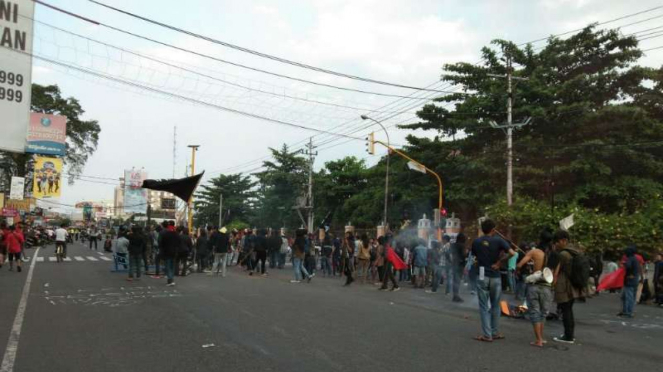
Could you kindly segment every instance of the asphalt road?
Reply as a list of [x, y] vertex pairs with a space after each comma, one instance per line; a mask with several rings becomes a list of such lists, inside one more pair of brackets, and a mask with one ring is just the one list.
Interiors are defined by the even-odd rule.
[[[125, 273], [111, 273], [111, 263], [79, 244], [69, 249], [69, 257], [84, 258], [62, 263], [49, 262], [53, 247], [38, 251], [45, 259], [35, 263], [13, 371], [114, 371], [361, 371], [529, 371], [590, 370], [594, 371], [657, 370], [663, 361], [663, 309], [639, 305], [635, 319], [624, 321], [613, 316], [620, 309], [617, 295], [603, 295], [576, 307], [578, 345], [558, 345], [551, 341], [543, 350], [528, 346], [533, 337], [527, 320], [502, 318], [501, 328], [507, 339], [487, 344], [472, 340], [479, 332], [477, 301], [466, 292], [466, 302], [458, 305], [442, 294], [429, 295], [405, 284], [400, 292], [380, 292], [371, 284], [343, 287], [340, 278], [316, 278], [310, 283], [290, 284], [291, 270], [272, 270], [268, 277], [249, 276], [236, 267], [231, 268], [226, 278], [196, 274], [176, 279], [176, 287], [165, 287], [165, 279], [146, 278], [129, 284]], [[0, 353], [5, 354], [28, 270], [9, 273], [5, 265], [0, 271]], [[548, 322], [545, 333], [549, 339], [563, 331], [560, 322]]]

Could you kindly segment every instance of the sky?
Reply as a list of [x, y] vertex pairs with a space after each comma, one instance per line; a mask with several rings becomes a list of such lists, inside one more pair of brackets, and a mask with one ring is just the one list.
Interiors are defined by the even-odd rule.
[[[82, 118], [98, 120], [101, 127], [99, 145], [83, 171], [84, 178], [64, 187], [59, 203], [70, 204], [85, 200], [109, 200], [124, 169], [145, 168], [150, 178], [183, 177], [191, 157], [189, 145], [201, 145], [196, 157], [196, 172], [206, 170], [206, 179], [222, 173], [254, 172], [269, 155], [269, 148], [279, 148], [285, 143], [298, 150], [312, 137], [318, 153], [314, 168], [319, 169], [325, 162], [347, 156], [366, 158], [367, 165], [374, 164], [385, 151], [367, 158], [364, 141], [285, 125], [255, 117], [262, 117], [327, 132], [346, 133], [359, 139], [376, 130], [376, 139], [385, 139], [382, 131], [359, 118], [363, 113], [384, 123], [394, 145], [402, 145], [408, 134], [432, 136], [436, 133], [400, 130], [394, 124], [413, 122], [414, 112], [431, 97], [443, 94], [375, 84], [309, 70], [252, 55], [131, 18], [85, 0], [43, 0], [48, 3], [111, 26], [189, 50], [185, 52], [64, 15], [40, 5], [36, 5], [34, 54], [78, 69], [35, 59], [33, 63], [33, 83], [59, 85], [64, 96], [77, 98], [86, 112]], [[579, 0], [468, 0], [186, 0], [100, 0], [110, 5], [221, 41], [291, 60], [343, 73], [408, 86], [454, 90], [439, 81], [444, 63], [478, 62], [480, 49], [498, 37], [520, 43], [580, 28], [592, 22], [602, 22], [663, 4], [655, 1]], [[611, 23], [603, 27], [617, 27], [638, 21], [644, 22], [621, 29], [626, 34], [663, 25], [663, 9]], [[277, 74], [346, 88], [383, 94], [368, 94], [315, 85], [235, 66], [218, 60], [228, 61]], [[649, 51], [639, 64], [659, 67], [663, 61], [663, 49]], [[662, 46], [663, 37], [641, 41], [643, 49]], [[175, 163], [173, 159], [173, 128], [177, 127]], [[131, 82], [133, 86], [99, 77], [100, 75]], [[221, 109], [222, 107], [254, 115], [249, 117]], [[94, 72], [97, 76], [81, 72], [81, 68]], [[414, 97], [418, 99], [398, 98], [384, 95]]]

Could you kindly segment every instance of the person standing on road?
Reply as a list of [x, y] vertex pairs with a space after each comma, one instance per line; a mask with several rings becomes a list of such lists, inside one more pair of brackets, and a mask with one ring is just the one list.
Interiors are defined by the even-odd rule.
[[55, 233], [56, 239], [56, 251], [58, 246], [62, 246], [63, 248], [63, 257], [67, 257], [67, 246], [66, 242], [68, 233], [66, 229], [65, 228], [66, 224], [61, 224], [61, 226], [60, 227], [56, 229]]
[[16, 226], [12, 224], [9, 228], [5, 238], [4, 237], [5, 244], [7, 248], [9, 264], [9, 271], [13, 271], [13, 261], [16, 261], [17, 269], [19, 273], [22, 271], [21, 248], [22, 244], [24, 243], [22, 235], [16, 232]]
[[302, 272], [309, 283], [315, 274], [309, 274], [305, 267], [303, 265], [303, 261], [305, 257], [306, 233], [306, 229], [297, 229], [296, 232], [296, 237], [292, 247], [293, 263], [293, 267], [295, 280], [291, 280], [291, 283], [300, 283], [302, 279]]
[[208, 255], [209, 255], [207, 231], [201, 228], [199, 231], [199, 235], [196, 241], [196, 250], [197, 272], [202, 274], [205, 269], [207, 269]]
[[129, 257], [127, 256], [129, 251], [129, 245], [130, 243], [126, 235], [127, 233], [124, 228], [120, 228], [118, 235], [118, 239], [116, 240], [115, 247], [115, 253], [116, 257], [124, 259], [124, 268], [128, 270], [128, 261]]
[[178, 276], [186, 276], [188, 273], [188, 260], [191, 253], [193, 249], [193, 243], [189, 234], [189, 229], [183, 226], [180, 230], [180, 238], [181, 242], [177, 257], [176, 270], [182, 268]]
[[227, 256], [230, 244], [229, 237], [227, 233], [227, 229], [224, 227], [219, 230], [215, 225], [214, 231], [210, 237], [210, 241], [214, 257], [214, 261], [212, 271], [209, 275], [219, 275], [219, 270], [222, 277], [226, 277], [226, 272]]
[[391, 245], [392, 236], [390, 235], [379, 237], [377, 242], [383, 247], [382, 252], [384, 252], [384, 269], [382, 285], [379, 290], [384, 291], [388, 290], [388, 282], [391, 281], [392, 285], [391, 291], [395, 292], [401, 290], [395, 277], [394, 271], [403, 269], [406, 265], [395, 252]]
[[370, 246], [368, 236], [365, 232], [361, 237], [357, 244], [358, 250], [357, 249], [358, 269], [359, 277], [361, 277], [361, 283], [365, 284], [369, 273], [370, 259]]
[[[551, 285], [542, 277], [535, 282], [528, 283], [526, 296], [528, 309], [529, 318], [533, 326], [535, 341], [530, 343], [532, 346], [543, 347], [545, 342], [543, 338], [543, 332], [545, 319], [550, 307], [552, 298]], [[533, 272], [538, 272], [544, 269], [546, 261], [546, 253], [541, 249], [531, 248], [516, 265], [516, 270], [520, 270], [527, 265], [533, 262]]]
[[320, 259], [321, 266], [321, 270], [323, 275], [328, 277], [332, 276], [332, 271], [331, 262], [333, 251], [332, 241], [330, 235], [326, 233], [322, 243], [321, 252], [321, 261]]
[[[267, 231], [264, 229], [260, 229], [255, 239], [254, 246], [254, 250], [256, 254], [255, 269], [258, 272], [263, 276], [267, 276], [265, 269], [266, 262], [267, 256], [268, 244], [266, 236]], [[258, 265], [260, 262], [260, 266]]]
[[515, 253], [510, 247], [508, 243], [500, 237], [495, 235], [495, 223], [490, 219], [486, 219], [481, 224], [481, 229], [484, 235], [476, 239], [472, 245], [472, 252], [477, 261], [477, 265], [473, 269], [478, 272], [477, 279], [477, 291], [478, 295], [482, 329], [482, 335], [475, 337], [476, 340], [488, 342], [495, 340], [503, 339], [504, 337], [499, 331], [500, 303], [502, 285], [500, 271], [499, 271], [503, 261], [515, 255]]
[[464, 233], [459, 233], [456, 238], [456, 240], [451, 246], [450, 252], [451, 254], [451, 263], [453, 280], [452, 287], [453, 297], [452, 302], [463, 302], [462, 298], [459, 296], [460, 286], [463, 276], [464, 269], [466, 264], [466, 248], [465, 250], [466, 237]]
[[425, 282], [426, 272], [426, 268], [428, 265], [428, 251], [426, 247], [423, 239], [417, 239], [417, 245], [414, 250], [413, 265], [414, 263], [414, 271], [413, 275], [415, 276], [415, 288], [424, 288]]
[[453, 279], [452, 277], [451, 254], [451, 237], [445, 234], [443, 237], [443, 241], [441, 251], [440, 263], [442, 264], [443, 269], [443, 281], [446, 281], [445, 290], [445, 295], [448, 295], [452, 290]]
[[341, 249], [342, 251], [342, 265], [343, 271], [346, 276], [346, 281], [345, 286], [348, 286], [354, 281], [353, 274], [354, 267], [352, 258], [353, 258], [356, 245], [355, 246], [354, 238], [351, 232], [347, 232], [346, 236]]
[[430, 255], [434, 265], [433, 270], [432, 286], [431, 290], [426, 290], [425, 293], [436, 293], [440, 284], [444, 279], [443, 275], [446, 268], [446, 261], [442, 246], [439, 241], [435, 240], [431, 242], [431, 246]]
[[564, 335], [552, 338], [554, 341], [571, 344], [575, 343], [575, 326], [573, 310], [574, 301], [579, 298], [586, 296], [586, 288], [576, 288], [571, 281], [571, 277], [573, 274], [573, 263], [574, 257], [579, 256], [580, 252], [574, 245], [570, 243], [570, 236], [568, 232], [563, 230], [558, 230], [554, 236], [554, 244], [558, 253], [557, 258], [558, 263], [554, 273], [554, 280], [553, 285], [555, 293], [555, 300], [562, 314], [564, 329]]
[[624, 284], [621, 295], [622, 305], [622, 311], [616, 315], [627, 318], [633, 318], [634, 307], [636, 302], [636, 294], [639, 283], [642, 281], [642, 268], [636, 256], [636, 250], [635, 246], [630, 246], [625, 250], [626, 260], [623, 265], [625, 271]]
[[140, 227], [134, 226], [128, 235], [129, 245], [128, 249], [129, 255], [129, 271], [127, 281], [134, 281], [134, 270], [135, 272], [135, 279], [140, 281], [141, 273], [141, 262], [145, 249], [146, 242]]
[[341, 241], [339, 237], [333, 237], [332, 242], [334, 249], [332, 255], [332, 275], [336, 277], [337, 273], [342, 276], [341, 264], [342, 266], [342, 259], [341, 255], [342, 251], [342, 245]]
[[175, 226], [174, 221], [170, 220], [168, 223], [167, 229], [162, 234], [160, 244], [160, 253], [164, 262], [164, 269], [167, 279], [167, 286], [174, 286], [175, 259], [181, 246], [181, 239], [179, 235], [175, 230]]
[[267, 246], [269, 258], [269, 268], [274, 270], [277, 266], [278, 262], [278, 257], [280, 249], [281, 244], [281, 240], [278, 235], [278, 231], [275, 229], [273, 229], [267, 238]]
[[90, 251], [92, 248], [93, 242], [94, 244], [94, 249], [97, 250], [98, 246], [98, 231], [95, 225], [91, 225], [91, 226], [88, 232], [89, 243], [89, 247]]

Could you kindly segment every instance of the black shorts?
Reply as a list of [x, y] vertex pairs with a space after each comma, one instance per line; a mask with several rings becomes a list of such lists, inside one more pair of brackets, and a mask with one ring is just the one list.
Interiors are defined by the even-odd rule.
[[9, 253], [9, 258], [8, 258], [10, 262], [16, 260], [16, 261], [20, 261], [21, 259], [21, 252], [17, 252], [19, 253]]

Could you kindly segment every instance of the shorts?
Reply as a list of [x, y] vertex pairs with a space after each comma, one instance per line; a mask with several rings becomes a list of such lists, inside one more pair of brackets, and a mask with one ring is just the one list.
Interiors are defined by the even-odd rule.
[[422, 276], [426, 275], [426, 267], [420, 266], [415, 266], [413, 270], [413, 275], [417, 276], [422, 275]]
[[21, 252], [16, 252], [18, 253], [9, 253], [8, 258], [9, 261], [11, 262], [15, 260], [20, 262], [21, 258]]
[[551, 303], [552, 297], [551, 287], [543, 285], [538, 285], [535, 284], [527, 286], [527, 296], [528, 314], [531, 322], [535, 324], [544, 322], [546, 316], [549, 311], [549, 307]]

